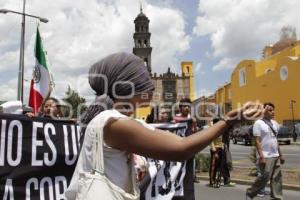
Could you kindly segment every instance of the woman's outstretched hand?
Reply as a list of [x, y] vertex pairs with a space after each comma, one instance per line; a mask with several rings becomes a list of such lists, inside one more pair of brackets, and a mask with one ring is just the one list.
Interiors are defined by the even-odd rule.
[[262, 117], [263, 111], [263, 105], [259, 103], [251, 102], [247, 102], [241, 107], [231, 111], [226, 114], [225, 117], [226, 122], [230, 124], [234, 124], [234, 123], [247, 120], [252, 121], [252, 120], [256, 120]]

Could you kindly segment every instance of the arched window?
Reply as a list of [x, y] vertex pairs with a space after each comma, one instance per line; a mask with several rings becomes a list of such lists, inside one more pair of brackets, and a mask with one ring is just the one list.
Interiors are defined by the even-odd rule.
[[147, 47], [148, 46], [147, 41], [148, 40], [144, 40], [144, 46]]
[[287, 81], [288, 75], [288, 70], [287, 66], [283, 65], [282, 67], [281, 65], [280, 72], [280, 76], [281, 80], [285, 81], [286, 79]]
[[246, 73], [245, 68], [241, 68], [243, 69], [240, 69], [239, 74], [239, 79], [240, 87], [246, 85]]
[[142, 47], [142, 43], [141, 40], [138, 40], [138, 47]]

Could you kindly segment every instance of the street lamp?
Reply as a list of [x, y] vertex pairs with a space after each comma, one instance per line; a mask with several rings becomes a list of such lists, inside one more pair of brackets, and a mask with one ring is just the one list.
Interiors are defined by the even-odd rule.
[[25, 16], [35, 18], [44, 23], [48, 23], [48, 19], [33, 15], [27, 14], [25, 12], [25, 8], [26, 0], [23, 0], [23, 13], [15, 11], [6, 9], [0, 9], [0, 13], [5, 14], [9, 13], [13, 13], [17, 14], [22, 15], [21, 32], [20, 51], [19, 65], [18, 78], [18, 90], [17, 99], [23, 102], [23, 89], [24, 71], [24, 49], [25, 27]]
[[[30, 17], [38, 19], [42, 22], [45, 23], [49, 22], [49, 21], [48, 19], [37, 16], [24, 13], [24, 15]], [[23, 15], [23, 13], [11, 10], [5, 9], [0, 9], [0, 13], [4, 14], [11, 13], [20, 14], [18, 15]]]
[[293, 137], [294, 143], [296, 141], [297, 137], [295, 130], [296, 126], [295, 128], [294, 112], [294, 104], [297, 102], [294, 100], [292, 100], [290, 101], [291, 105], [292, 116], [293, 130], [292, 128], [293, 133]]

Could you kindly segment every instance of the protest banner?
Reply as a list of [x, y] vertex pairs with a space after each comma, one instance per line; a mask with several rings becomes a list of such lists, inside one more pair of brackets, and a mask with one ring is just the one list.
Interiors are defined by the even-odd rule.
[[78, 151], [80, 145], [79, 141], [80, 137], [80, 127], [71, 121], [62, 121], [52, 120], [48, 118], [31, 118], [21, 115], [0, 114], [0, 129], [1, 133], [0, 142], [0, 199], [5, 199], [9, 200], [16, 199], [65, 199], [64, 193], [71, 179], [77, 159]]
[[[75, 168], [80, 148], [80, 142], [82, 137], [80, 128], [74, 121], [60, 120], [53, 120], [49, 118], [42, 118], [36, 117], [32, 118], [22, 115], [0, 114], [0, 200], [16, 200], [20, 199], [33, 200], [59, 200], [66, 199], [64, 194], [71, 180], [73, 172]], [[148, 181], [145, 179], [144, 189], [142, 189], [141, 199], [153, 200], [158, 199], [162, 200], [169, 199], [185, 199], [194, 200], [193, 169], [193, 159], [185, 162], [178, 162], [160, 161], [148, 158], [149, 166], [149, 172]], [[168, 130], [182, 137], [190, 135], [188, 122], [174, 124], [153, 124], [154, 127], [164, 130]]]
[[[150, 200], [172, 200], [170, 199], [193, 200], [194, 198], [194, 162], [193, 158], [187, 161], [183, 162], [178, 162], [157, 160], [149, 158], [146, 159], [149, 165], [149, 173], [141, 183], [140, 187], [141, 191], [141, 199]], [[191, 128], [192, 120], [187, 120], [180, 123], [173, 124], [169, 123], [163, 124], [151, 124], [156, 128], [169, 131], [181, 137], [185, 137], [191, 134]]]

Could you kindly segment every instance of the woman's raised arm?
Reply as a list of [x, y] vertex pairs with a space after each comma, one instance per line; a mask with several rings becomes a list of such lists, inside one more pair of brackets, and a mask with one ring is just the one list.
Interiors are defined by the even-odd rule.
[[[106, 125], [104, 129], [104, 141], [110, 146], [125, 151], [138, 154], [147, 157], [164, 160], [181, 161], [186, 160], [209, 145], [212, 140], [220, 136], [231, 124], [243, 119], [256, 119], [261, 113], [261, 108], [258, 104], [248, 103], [240, 109], [229, 112], [226, 116], [225, 119], [220, 121], [211, 127], [187, 137], [183, 138], [169, 132], [160, 130], [151, 130], [142, 126], [142, 125], [133, 120], [122, 119], [114, 121]], [[239, 115], [241, 119], [238, 119]]]

